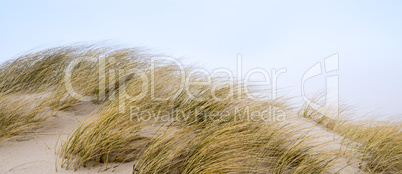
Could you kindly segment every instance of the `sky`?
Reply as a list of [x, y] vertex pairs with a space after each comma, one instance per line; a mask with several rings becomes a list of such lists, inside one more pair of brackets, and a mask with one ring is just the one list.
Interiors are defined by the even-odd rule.
[[382, 116], [397, 115], [402, 118], [402, 28], [402, 1], [396, 1], [278, 1], [245, 1], [235, 0], [213, 1], [187, 1], [181, 0], [151, 1], [105, 1], [101, 0], [87, 1], [70, 0], [56, 1], [24, 1], [17, 0], [0, 2], [0, 62], [15, 58], [23, 52], [80, 42], [89, 43], [106, 41], [126, 47], [142, 47], [154, 53], [162, 53], [211, 70], [224, 67], [234, 71], [237, 71], [237, 57], [241, 53], [243, 73], [255, 68], [260, 68], [269, 72], [273, 69], [287, 69], [278, 78], [277, 84], [282, 94], [301, 99], [301, 83], [303, 75], [314, 65], [320, 61], [324, 67], [324, 60], [337, 52], [339, 61], [337, 71], [316, 76], [305, 83], [305, 90], [309, 92], [309, 98], [318, 91], [325, 91], [328, 77], [336, 75], [339, 79], [339, 96], [343, 103], [362, 112], [369, 112]]

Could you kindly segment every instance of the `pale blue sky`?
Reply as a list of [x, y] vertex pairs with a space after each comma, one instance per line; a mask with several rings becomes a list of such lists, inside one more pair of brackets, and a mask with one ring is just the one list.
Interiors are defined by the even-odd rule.
[[[270, 71], [271, 68], [286, 68], [287, 72], [279, 78], [278, 84], [293, 96], [300, 96], [300, 82], [304, 72], [316, 63], [335, 53], [339, 53], [339, 63], [340, 95], [342, 99], [352, 106], [380, 113], [395, 114], [402, 113], [402, 3], [398, 1], [240, 1], [187, 1], [181, 0], [165, 1], [25, 1], [17, 1], [0, 2], [0, 63], [28, 50], [44, 48], [77, 42], [95, 42], [107, 40], [125, 46], [139, 46], [148, 48], [158, 53], [163, 53], [176, 57], [183, 57], [186, 62], [194, 63], [211, 69], [225, 67], [235, 70], [236, 64], [236, 55], [240, 52], [243, 56], [243, 65], [245, 70], [260, 67]], [[324, 89], [325, 75], [313, 83], [313, 88]]]

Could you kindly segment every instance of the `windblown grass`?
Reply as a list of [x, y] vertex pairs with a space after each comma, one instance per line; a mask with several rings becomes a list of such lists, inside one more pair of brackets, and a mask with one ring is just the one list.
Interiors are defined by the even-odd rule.
[[[210, 79], [201, 73], [193, 73], [200, 69], [186, 65], [184, 69], [171, 62], [158, 61], [156, 66], [151, 65], [151, 56], [138, 49], [124, 49], [98, 44], [93, 45], [82, 45], [64, 46], [26, 54], [17, 59], [2, 64], [0, 68], [0, 143], [37, 127], [43, 123], [48, 115], [46, 111], [67, 109], [83, 100], [101, 104], [100, 110], [81, 125], [63, 142], [58, 153], [62, 158], [61, 163], [63, 167], [77, 169], [81, 167], [99, 163], [135, 161], [133, 173], [225, 173], [229, 172], [242, 173], [329, 173], [340, 172], [344, 166], [334, 170], [334, 163], [344, 152], [329, 154], [319, 154], [314, 150], [326, 144], [310, 144], [315, 137], [302, 134], [304, 128], [296, 123], [288, 124], [279, 124], [275, 118], [282, 114], [290, 114], [292, 110], [285, 98], [273, 100], [257, 100], [247, 97], [246, 92], [257, 94], [261, 92], [259, 88], [245, 89], [232, 84], [234, 79], [216, 76]], [[371, 173], [392, 172], [402, 169], [402, 137], [400, 123], [355, 122], [319, 113], [307, 105], [299, 112], [299, 116], [311, 119], [345, 137], [345, 146], [358, 144], [359, 154], [350, 154], [362, 160], [360, 168]], [[33, 95], [39, 93], [47, 96], [37, 101], [38, 105], [31, 106], [29, 100], [15, 100], [18, 95]], [[144, 129], [151, 126], [156, 129], [152, 135], [144, 135]], [[273, 109], [284, 111], [279, 113], [264, 112]], [[192, 77], [181, 76], [191, 72]], [[189, 79], [192, 83], [183, 83]]]
[[[47, 49], [42, 51], [27, 53], [14, 60], [7, 61], [0, 66], [0, 121], [1, 126], [0, 139], [7, 139], [32, 128], [37, 127], [45, 120], [42, 116], [45, 111], [63, 109], [65, 109], [75, 104], [79, 103], [78, 97], [72, 95], [66, 86], [70, 85], [72, 90], [94, 102], [100, 102], [104, 100], [110, 90], [115, 90], [118, 86], [118, 81], [111, 85], [117, 85], [104, 90], [106, 94], [102, 96], [98, 96], [99, 87], [102, 82], [108, 85], [109, 81], [108, 77], [102, 81], [99, 80], [99, 69], [108, 67], [109, 69], [114, 68], [124, 70], [130, 68], [134, 68], [142, 62], [136, 58], [142, 53], [137, 49], [116, 49], [112, 47], [102, 46], [95, 44], [93, 45], [79, 45], [65, 46]], [[23, 95], [36, 95], [40, 93], [46, 94], [46, 97], [33, 101], [25, 98], [17, 97]], [[115, 61], [112, 65], [98, 58], [102, 55], [109, 55]], [[32, 102], [37, 104], [41, 103], [40, 106], [30, 107]], [[142, 57], [146, 57], [145, 53]]]
[[[312, 147], [303, 142], [309, 137], [296, 137], [291, 140], [291, 134], [296, 132], [288, 126], [280, 126], [252, 117], [253, 113], [260, 112], [270, 107], [280, 108], [285, 111], [290, 110], [283, 99], [272, 101], [253, 100], [245, 97], [245, 89], [238, 88], [219, 77], [211, 78], [211, 84], [205, 86], [205, 79], [202, 75], [194, 74], [191, 78], [193, 86], [182, 86], [181, 70], [175, 64], [161, 64], [155, 67], [145, 66], [138, 73], [127, 80], [126, 76], [120, 76], [119, 82], [119, 89], [110, 100], [103, 104], [103, 109], [88, 122], [79, 127], [62, 146], [60, 154], [64, 159], [61, 163], [67, 167], [72, 166], [76, 169], [89, 163], [112, 162], [137, 159], [136, 171], [140, 173], [161, 173], [170, 172], [189, 173], [240, 172], [256, 172], [260, 173], [271, 172], [279, 173], [288, 172], [310, 172], [321, 173], [327, 171], [331, 158], [324, 159], [308, 150]], [[146, 125], [165, 124], [169, 125], [168, 131], [160, 133], [155, 137], [143, 137], [140, 130]], [[195, 67], [190, 67], [184, 70], [186, 73], [194, 71]], [[153, 85], [143, 87], [145, 81]], [[274, 113], [264, 117], [275, 117]]]
[[331, 159], [324, 160], [319, 158], [309, 152], [311, 146], [303, 143], [303, 137], [296, 139], [289, 138], [294, 132], [288, 130], [292, 130], [292, 126], [265, 125], [247, 122], [232, 122], [220, 123], [212, 122], [205, 127], [193, 126], [188, 126], [177, 129], [169, 129], [162, 134], [151, 141], [148, 146], [143, 152], [134, 166], [134, 173], [226, 173], [230, 172], [239, 173], [322, 173], [326, 171]]
[[360, 158], [362, 159], [361, 168], [370, 173], [379, 173], [401, 171], [402, 169], [402, 123], [394, 120], [385, 121], [365, 120], [355, 120], [349, 119], [345, 116], [342, 115], [341, 111], [339, 115], [329, 115], [325, 112], [325, 109], [320, 112], [316, 111], [307, 104], [305, 104], [303, 108], [300, 110], [299, 115], [314, 120], [318, 123], [323, 125], [346, 138], [347, 141], [345, 143], [349, 144], [351, 140], [360, 144], [357, 149], [362, 155]]
[[72, 135], [61, 148], [61, 156], [63, 156], [62, 167], [65, 165], [68, 170], [72, 164], [75, 170], [76, 169], [82, 166], [86, 166], [90, 163], [102, 163], [111, 161], [116, 162], [123, 162], [133, 160], [141, 149], [144, 148], [149, 138], [140, 136], [139, 132], [142, 128], [142, 124], [137, 122], [129, 122], [130, 118], [126, 115], [117, 113], [118, 107], [104, 107], [100, 114], [84, 123], [72, 133]]
[[41, 105], [41, 101], [35, 101], [40, 104], [32, 104], [32, 99], [28, 99], [24, 96], [20, 94], [10, 94], [6, 95], [0, 93], [0, 144], [10, 139], [20, 136], [25, 136], [27, 133], [32, 132], [36, 129], [43, 126], [43, 120], [50, 116], [50, 113]]

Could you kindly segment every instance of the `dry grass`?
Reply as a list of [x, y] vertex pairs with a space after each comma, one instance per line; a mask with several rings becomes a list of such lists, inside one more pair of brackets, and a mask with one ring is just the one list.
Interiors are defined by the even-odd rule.
[[60, 155], [64, 157], [62, 163], [62, 168], [65, 164], [67, 170], [72, 164], [75, 170], [81, 166], [86, 166], [90, 163], [102, 163], [111, 161], [116, 162], [123, 162], [132, 160], [142, 148], [144, 148], [149, 138], [140, 136], [139, 133], [142, 127], [141, 123], [127, 121], [131, 118], [117, 112], [118, 107], [104, 107], [100, 114], [89, 120], [74, 131], [68, 140], [62, 146]]
[[373, 173], [379, 173], [401, 171], [402, 169], [402, 123], [394, 120], [384, 121], [376, 121], [372, 119], [360, 120], [353, 120], [342, 114], [342, 112], [338, 115], [329, 115], [324, 112], [318, 112], [306, 104], [300, 111], [298, 115], [315, 120], [318, 123], [323, 125], [346, 138], [345, 144], [352, 146], [357, 145], [350, 141], [359, 143], [358, 150], [361, 155], [361, 166], [366, 172]]
[[7, 140], [21, 136], [27, 135], [28, 133], [33, 132], [37, 129], [43, 126], [43, 122], [50, 114], [42, 104], [41, 106], [41, 101], [36, 100], [35, 102], [40, 103], [35, 105], [31, 99], [24, 98], [22, 94], [0, 94], [0, 144]]
[[[216, 76], [211, 78], [211, 84], [205, 84], [208, 79], [203, 74], [195, 73], [190, 77], [192, 85], [183, 85], [182, 73], [194, 72], [198, 68], [187, 66], [183, 69], [175, 64], [161, 61], [155, 66], [150, 65], [150, 56], [139, 49], [123, 49], [98, 44], [65, 46], [26, 54], [17, 59], [4, 63], [0, 68], [0, 143], [41, 125], [47, 116], [46, 111], [65, 109], [80, 102], [71, 92], [72, 89], [92, 102], [101, 104], [100, 110], [75, 130], [61, 146], [58, 153], [62, 158], [61, 163], [64, 167], [77, 169], [83, 166], [100, 163], [135, 161], [133, 173], [225, 173], [229, 172], [244, 173], [323, 173], [334, 172], [333, 164], [341, 154], [320, 154], [310, 150], [326, 144], [314, 145], [308, 144], [316, 138], [299, 133], [307, 131], [296, 123], [288, 124], [280, 124], [273, 120], [279, 113], [264, 113], [268, 108], [274, 108], [288, 113], [292, 110], [285, 99], [269, 100], [254, 100], [246, 97], [245, 89], [234, 86], [228, 78]], [[341, 119], [335, 119], [319, 113], [306, 106], [298, 115], [314, 120], [345, 137], [345, 146], [349, 145], [346, 140], [361, 144], [358, 148], [365, 172], [377, 173], [401, 170], [401, 124], [368, 122], [363, 124]], [[28, 107], [29, 100], [14, 100], [15, 96], [45, 93], [49, 95], [40, 99], [40, 105]], [[147, 125], [162, 128], [151, 135], [144, 135], [144, 129]], [[250, 93], [259, 93], [260, 88], [252, 88]]]
[[304, 144], [303, 139], [308, 137], [300, 137], [296, 139], [292, 139], [292, 125], [282, 126], [263, 124], [265, 125], [247, 122], [232, 122], [220, 123], [212, 122], [205, 127], [193, 126], [186, 126], [179, 129], [169, 129], [162, 134], [151, 141], [148, 146], [143, 152], [134, 166], [134, 173], [226, 173], [230, 172], [241, 173], [322, 173], [326, 171], [329, 166], [331, 159], [324, 160], [317, 156], [310, 153], [311, 146]]
[[[297, 131], [291, 126], [281, 126], [260, 120], [250, 121], [251, 112], [261, 112], [270, 107], [275, 107], [284, 110], [290, 110], [283, 100], [269, 101], [257, 101], [246, 98], [243, 89], [231, 85], [220, 77], [211, 78], [212, 85], [204, 85], [199, 82], [205, 82], [205, 78], [201, 75], [193, 74], [192, 80], [196, 86], [181, 86], [180, 69], [174, 64], [162, 64], [152, 69], [144, 67], [139, 75], [131, 77], [128, 81], [124, 76], [119, 81], [121, 86], [114, 97], [118, 96], [118, 100], [112, 99], [103, 104], [103, 109], [92, 117], [91, 121], [80, 126], [63, 145], [60, 154], [64, 158], [63, 165], [72, 166], [76, 169], [91, 162], [115, 162], [119, 159], [128, 160], [134, 158], [138, 160], [137, 166], [140, 173], [156, 173], [173, 172], [186, 173], [237, 172], [256, 172], [260, 173], [271, 172], [277, 173], [290, 172], [313, 172], [320, 173], [326, 171], [332, 158], [325, 159], [308, 151], [312, 147], [302, 142], [309, 137], [290, 136]], [[159, 136], [147, 138], [141, 135], [141, 128], [148, 124], [168, 124], [170, 128]], [[144, 79], [140, 77], [154, 77], [148, 82], [153, 84], [147, 88], [143, 87]], [[191, 66], [184, 71], [189, 72], [196, 68]], [[133, 96], [142, 96], [132, 101]], [[178, 133], [169, 131], [178, 129]], [[237, 94], [242, 90], [241, 97]], [[212, 88], [217, 89], [213, 94]], [[120, 112], [124, 107], [124, 112]], [[276, 116], [272, 114], [268, 116]]]

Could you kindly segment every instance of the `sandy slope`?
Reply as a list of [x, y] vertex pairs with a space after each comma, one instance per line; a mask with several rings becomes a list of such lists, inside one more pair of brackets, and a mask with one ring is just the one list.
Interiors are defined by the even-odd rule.
[[[66, 139], [70, 132], [74, 130], [89, 114], [96, 111], [99, 106], [88, 102], [73, 107], [66, 111], [59, 111], [55, 112], [55, 117], [49, 118], [50, 124], [44, 129], [38, 131], [35, 136], [25, 137], [21, 137], [15, 140], [6, 142], [0, 145], [0, 173], [35, 173], [39, 174], [56, 173], [56, 168], [58, 173], [132, 173], [133, 162], [119, 164], [115, 163], [106, 165], [98, 165], [94, 167], [86, 168], [81, 168], [76, 171], [66, 169], [56, 165], [56, 160], [61, 160], [55, 156], [55, 148], [59, 148], [61, 141]], [[336, 134], [308, 119], [295, 117], [294, 114], [288, 114], [294, 116], [289, 116], [279, 124], [297, 123], [300, 135], [315, 136], [316, 138], [308, 143], [314, 145], [319, 145], [312, 150], [320, 154], [336, 154], [341, 148], [341, 143], [342, 137]], [[339, 173], [365, 173], [359, 169], [359, 159], [355, 157], [344, 157], [340, 156], [335, 161], [331, 173], [335, 173], [343, 167], [349, 165]], [[144, 131], [143, 136], [151, 136], [158, 127], [149, 127]], [[349, 149], [346, 153], [355, 153], [353, 147], [349, 147]]]
[[[18, 138], [18, 139], [6, 142], [0, 145], [0, 173], [26, 173], [39, 174], [56, 173], [56, 156], [55, 154], [56, 142], [59, 147], [61, 141], [66, 139], [68, 134], [83, 121], [88, 114], [96, 110], [98, 106], [91, 103], [84, 103], [73, 107], [65, 112], [61, 111], [55, 112], [56, 117], [48, 118], [52, 122], [47, 129], [38, 131], [35, 136]], [[75, 173], [79, 174], [84, 173], [132, 173], [132, 162], [129, 163], [117, 164], [100, 165], [90, 168], [81, 168], [75, 172], [72, 170], [66, 170], [57, 166], [58, 170], [57, 173]]]
[[346, 148], [345, 143], [342, 144], [343, 137], [330, 130], [323, 126], [318, 124], [310, 119], [297, 117], [295, 113], [289, 113], [285, 120], [278, 123], [283, 125], [287, 124], [296, 123], [297, 127], [298, 133], [297, 135], [310, 136], [315, 138], [309, 139], [305, 139], [308, 141], [307, 144], [315, 146], [315, 147], [311, 149], [314, 153], [320, 154], [324, 156], [328, 155], [330, 158], [336, 157], [332, 163], [333, 167], [332, 165], [330, 172], [333, 173], [343, 173], [347, 174], [356, 173], [365, 173], [359, 168], [364, 168], [361, 163], [361, 159], [357, 157], [361, 156], [361, 154], [357, 152], [356, 148], [359, 144], [352, 142]]

